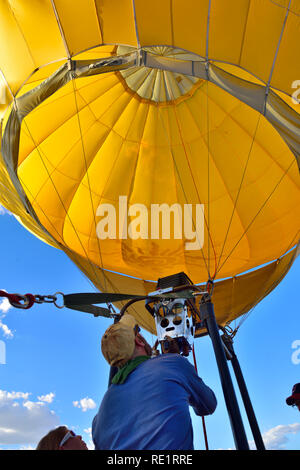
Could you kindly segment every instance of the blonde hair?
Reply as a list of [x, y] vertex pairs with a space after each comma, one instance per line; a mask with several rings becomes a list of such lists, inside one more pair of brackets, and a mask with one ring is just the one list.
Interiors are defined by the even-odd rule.
[[41, 439], [36, 448], [36, 450], [59, 450], [59, 445], [61, 441], [68, 431], [68, 430], [65, 426], [61, 426], [51, 431]]

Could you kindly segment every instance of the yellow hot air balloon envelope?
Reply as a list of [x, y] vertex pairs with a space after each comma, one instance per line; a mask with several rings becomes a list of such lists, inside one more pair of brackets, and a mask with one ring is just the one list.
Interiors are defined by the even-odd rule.
[[[297, 0], [200, 0], [171, 1], [113, 0], [3, 0], [0, 5], [1, 69], [0, 87], [2, 134], [0, 173], [1, 203], [15, 214], [25, 226], [43, 240], [65, 251], [100, 290], [142, 294], [154, 290], [157, 278], [183, 271], [197, 284], [215, 279], [214, 302], [218, 322], [224, 324], [245, 313], [278, 284], [296, 257], [300, 223], [299, 206], [300, 105], [297, 100], [300, 83], [300, 8]], [[135, 307], [135, 316], [145, 328], [153, 331], [153, 323], [148, 313]]]

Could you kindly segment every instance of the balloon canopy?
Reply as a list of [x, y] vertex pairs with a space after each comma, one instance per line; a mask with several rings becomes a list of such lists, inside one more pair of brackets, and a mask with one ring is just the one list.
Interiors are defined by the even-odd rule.
[[[299, 184], [300, 120], [297, 90], [300, 86], [300, 51], [299, 45], [300, 7], [296, 0], [230, 0], [223, 2], [212, 0], [160, 1], [124, 0], [4, 0], [0, 6], [0, 112], [2, 127], [0, 171], [1, 203], [15, 214], [26, 227], [43, 240], [65, 251], [101, 291], [147, 293], [154, 289], [157, 278], [183, 271], [197, 284], [215, 279], [214, 299], [217, 319], [223, 324], [245, 313], [278, 284], [293, 262], [299, 237]], [[136, 307], [133, 313], [144, 327], [153, 331], [153, 324], [147, 312]], [[171, 227], [163, 231], [166, 220]]]

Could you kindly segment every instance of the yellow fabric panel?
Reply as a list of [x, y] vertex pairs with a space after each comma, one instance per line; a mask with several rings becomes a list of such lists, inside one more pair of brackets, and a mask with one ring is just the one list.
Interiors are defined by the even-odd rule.
[[138, 45], [136, 35], [136, 31], [134, 17], [133, 4], [132, 0], [108, 0], [95, 0], [101, 29], [103, 37], [103, 42], [107, 44], [127, 44], [135, 47]]
[[[208, 47], [210, 59], [240, 65], [264, 82], [269, 80], [289, 1], [279, 2], [256, 0], [231, 0], [227, 2], [212, 1], [209, 11], [209, 0], [163, 1], [100, 0], [78, 0], [74, 2], [67, 0], [55, 0], [54, 4], [59, 20], [57, 21], [51, 0], [33, 0], [29, 3], [23, 0], [4, 0], [0, 7], [0, 40], [5, 45], [0, 52], [0, 68], [14, 93], [31, 75], [36, 68], [55, 61], [59, 61], [67, 56], [58, 22], [59, 21], [71, 55], [75, 55], [84, 50], [97, 47], [103, 42], [107, 44], [125, 44], [137, 47], [136, 28], [141, 45], [166, 44], [193, 52], [205, 58], [207, 43], [207, 25], [209, 24]], [[293, 0], [284, 29], [270, 85], [291, 94], [291, 82], [296, 79], [299, 69], [299, 48], [290, 45], [298, 44], [299, 18], [299, 7], [297, 1]], [[136, 25], [134, 14], [134, 4], [136, 12]]]
[[158, 0], [150, 2], [145, 2], [142, 0], [136, 0], [135, 2], [139, 41], [142, 46], [150, 46], [158, 44], [167, 45], [172, 45], [200, 55], [205, 57], [206, 45], [207, 17], [209, 1], [205, 0], [201, 2], [194, 0], [186, 2], [175, 0], [171, 2], [166, 1], [162, 2]]
[[78, 54], [74, 55], [73, 58], [75, 60], [85, 60], [96, 61], [100, 58], [110, 57], [112, 55], [116, 55], [117, 51], [117, 46], [113, 45], [100, 45], [100, 46], [90, 49]]
[[263, 2], [259, 0], [252, 0], [249, 9], [248, 17], [240, 63], [246, 70], [251, 71], [263, 81], [267, 83], [269, 79], [278, 44], [282, 30], [286, 13], [286, 10], [277, 6], [275, 2]]
[[297, 2], [298, 9], [298, 13], [294, 13], [291, 11], [288, 16], [284, 32], [276, 60], [274, 71], [272, 76], [271, 85], [275, 88], [284, 91], [290, 95], [295, 91], [292, 88], [292, 83], [299, 78], [300, 58], [299, 37], [300, 21], [299, 2]]
[[[33, 59], [36, 67], [49, 63], [56, 59], [64, 57], [62, 44], [59, 36], [59, 32], [50, 0], [30, 0], [30, 8], [28, 8], [28, 2], [23, 2], [19, 0], [9, 0], [10, 8], [15, 20]], [[20, 59], [20, 51], [19, 56]]]
[[[245, 314], [273, 290], [287, 273], [299, 251], [299, 246], [278, 260], [251, 272], [233, 278], [215, 282], [212, 299], [218, 324], [223, 325], [232, 322], [241, 316]], [[66, 251], [68, 255], [87, 276], [97, 286], [100, 291], [124, 293], [125, 292], [138, 295], [146, 295], [156, 290], [156, 282], [145, 281], [141, 279], [126, 277], [116, 273], [98, 270], [93, 264], [69, 251]], [[155, 324], [153, 319], [149, 312], [144, 308], [144, 301], [136, 303], [129, 309], [141, 326], [151, 333], [156, 334]], [[124, 302], [119, 302], [115, 304], [119, 309], [126, 303]]]
[[13, 97], [11, 91], [10, 91], [4, 78], [3, 78], [0, 73], [0, 120], [3, 119], [8, 107], [12, 101]]
[[[218, 323], [224, 323], [232, 320], [245, 313], [274, 287], [281, 279], [289, 268], [295, 255], [295, 251], [285, 256], [277, 263], [273, 263], [258, 270], [245, 275], [236, 277], [232, 280], [226, 280], [215, 283], [213, 298]], [[108, 292], [126, 292], [138, 294], [146, 294], [154, 290], [156, 283], [149, 282], [119, 275], [116, 273], [102, 272], [88, 260], [82, 258], [78, 255], [65, 248], [65, 250], [68, 255], [92, 281], [100, 290], [104, 290]], [[0, 160], [1, 168], [0, 176], [1, 180], [1, 194], [2, 198], [1, 203], [6, 202], [5, 206], [16, 213], [21, 217], [20, 221], [37, 236], [51, 244], [51, 241], [27, 213], [23, 207], [14, 188], [11, 183], [2, 162]], [[143, 302], [138, 302], [131, 308], [131, 312], [143, 327], [155, 335], [155, 328], [153, 320], [147, 311], [145, 310]]]
[[9, 6], [8, 2], [0, 2], [0, 38], [1, 44], [8, 44], [8, 47], [0, 47], [0, 69], [14, 94], [21, 85], [25, 79], [32, 71], [35, 67], [32, 57], [25, 42], [21, 32], [18, 27], [18, 24]]
[[300, 12], [300, 6], [298, 0], [291, 0], [290, 8], [291, 12], [296, 13], [294, 14], [299, 14]]
[[142, 0], [135, 0], [136, 17], [138, 26], [138, 35], [140, 43], [143, 46], [159, 44], [168, 45], [173, 45], [172, 16], [170, 6], [173, 2], [162, 2], [159, 0], [153, 0], [150, 2], [145, 2]]
[[228, 0], [225, 2], [212, 1], [212, 5], [210, 15], [209, 33], [208, 42], [208, 55], [212, 60], [217, 59], [236, 64], [240, 64], [241, 52], [243, 50], [245, 33], [246, 31], [249, 11], [252, 3], [248, 0]]
[[[29, 198], [47, 230], [73, 250], [88, 257], [96, 264], [107, 269], [149, 279], [170, 274], [170, 265], [176, 271], [184, 270], [197, 282], [201, 282], [211, 274], [220, 278], [239, 273], [269, 261], [282, 254], [295, 243], [299, 222], [299, 176], [295, 158], [271, 125], [262, 117], [216, 86], [202, 82], [191, 95], [179, 102], [159, 105], [141, 99], [125, 88], [118, 72], [78, 80], [65, 86], [25, 117], [22, 127], [18, 175]], [[128, 196], [128, 204], [143, 203], [150, 213], [151, 204], [205, 204], [204, 249], [189, 253], [184, 250], [184, 240], [99, 240], [96, 235], [97, 218], [95, 212], [100, 203], [112, 203], [116, 209], [121, 195]], [[32, 142], [39, 145], [37, 150]]]
[[[213, 294], [213, 300], [215, 307], [216, 315], [223, 326], [226, 322], [231, 322], [239, 316], [246, 313], [257, 304], [277, 286], [289, 269], [297, 255], [297, 248], [281, 258], [281, 259], [259, 269], [232, 279], [223, 281], [215, 285], [216, 288]], [[231, 295], [227, 295], [229, 290]]]
[[[172, 13], [173, 27], [174, 47], [180, 47], [188, 51], [192, 51], [205, 58], [206, 52], [207, 15], [209, 8], [209, 0], [204, 0], [200, 2], [196, 0], [187, 2], [183, 2], [180, 0], [174, 0], [172, 3]], [[185, 28], [181, 26], [185, 24], [189, 25]]]
[[[133, 51], [117, 44], [140, 45], [172, 44], [205, 57], [207, 46], [209, 58], [233, 76], [227, 75], [213, 66], [209, 67], [210, 79], [220, 86], [204, 81], [206, 72], [203, 63], [193, 64], [201, 72], [190, 81], [186, 76], [192, 66], [178, 61], [178, 50], [161, 47], [146, 52], [161, 55], [160, 60], [173, 58], [168, 72], [140, 66], [135, 62], [132, 68], [71, 80], [38, 105], [39, 101], [54, 86], [52, 78], [42, 83], [60, 67], [66, 52], [51, 0], [36, 1], [8, 0], [0, 3], [0, 38], [5, 46], [0, 50], [0, 68], [4, 74], [5, 107], [11, 103], [5, 79], [15, 92], [24, 80], [29, 79], [18, 95], [21, 113], [9, 128], [9, 114], [13, 108], [8, 108], [3, 121], [7, 165], [18, 162], [17, 178], [12, 172], [10, 182], [4, 162], [0, 162], [3, 204], [15, 212], [30, 229], [50, 243], [60, 246], [89, 271], [94, 283], [100, 287], [101, 268], [144, 279], [154, 279], [184, 270], [195, 282], [205, 282], [210, 275], [219, 279], [233, 276], [278, 258], [295, 244], [299, 236], [299, 173], [295, 157], [300, 147], [297, 117], [271, 93], [264, 109], [265, 90], [257, 85], [271, 80], [271, 87], [285, 91], [284, 100], [288, 105], [292, 82], [298, 78], [299, 63], [294, 45], [299, 42], [299, 8], [295, 1], [230, 0], [226, 4], [213, 0], [161, 1], [121, 0], [85, 1], [55, 0], [58, 17], [70, 53], [78, 59], [94, 60]], [[128, 205], [140, 203], [151, 213], [151, 204], [204, 204], [204, 246], [196, 251], [184, 249], [188, 238], [174, 239], [174, 227], [169, 239], [142, 239], [120, 238], [119, 233], [127, 227], [118, 220], [118, 196], [126, 196]], [[105, 203], [116, 208], [116, 239], [98, 239], [96, 229], [100, 218], [96, 213], [98, 206]], [[222, 322], [254, 304], [256, 297], [247, 299], [247, 288], [239, 290], [244, 295], [231, 306], [232, 292], [226, 299], [220, 294], [225, 311], [217, 311]], [[258, 295], [257, 279], [267, 282], [266, 277], [253, 275], [248, 281]], [[18, 120], [28, 112], [21, 125], [19, 152], [16, 137]], [[55, 76], [67, 81], [72, 76], [64, 67]], [[35, 212], [38, 220], [31, 219], [22, 204]], [[137, 219], [131, 215], [127, 225], [132, 228]], [[123, 287], [124, 278], [116, 274], [115, 280]], [[290, 3], [291, 8], [284, 28], [286, 9]], [[266, 111], [268, 120], [256, 111]], [[190, 224], [195, 228], [195, 210]], [[251, 104], [250, 108], [232, 95]], [[113, 44], [99, 47], [102, 41]], [[145, 224], [151, 228], [150, 215]], [[291, 107], [299, 114], [298, 104]], [[35, 90], [40, 84], [40, 96]]]
[[55, 7], [57, 12], [63, 33], [70, 56], [74, 55], [89, 48], [94, 47], [102, 43], [103, 41], [101, 30], [99, 24], [94, 0], [77, 1], [67, 0], [54, 0]]
[[24, 2], [20, 0], [6, 0], [1, 2], [0, 9], [0, 40], [2, 45], [5, 44], [5, 47], [1, 47], [0, 54], [0, 67], [14, 94], [23, 83], [36, 68], [42, 65], [66, 56], [50, 1], [48, 0], [34, 0], [30, 1], [30, 8], [28, 8], [28, 2]]
[[[73, 88], [72, 83], [69, 83], [63, 91], [62, 90], [58, 91], [57, 95], [49, 98], [46, 103], [42, 104], [41, 109], [43, 113], [47, 118], [46, 123], [41, 122], [39, 113], [37, 108], [24, 119], [23, 127], [26, 134], [32, 142], [33, 148], [37, 146], [48, 138], [53, 140], [52, 136], [55, 130], [59, 131], [63, 128], [60, 126], [64, 125], [65, 137], [61, 136], [63, 147], [60, 149], [61, 144], [57, 142], [53, 154], [54, 159], [59, 158], [59, 155], [64, 151], [66, 146], [70, 143], [70, 139], [73, 139], [72, 135], [75, 127], [78, 140], [80, 137], [78, 133], [78, 119], [76, 115], [76, 102], [73, 93]], [[19, 158], [19, 165], [22, 165], [24, 157], [26, 159], [26, 148], [21, 141], [21, 150]], [[78, 109], [80, 110], [85, 105], [78, 99]], [[64, 106], [61, 105], [63, 101]], [[53, 163], [55, 166], [55, 161]]]

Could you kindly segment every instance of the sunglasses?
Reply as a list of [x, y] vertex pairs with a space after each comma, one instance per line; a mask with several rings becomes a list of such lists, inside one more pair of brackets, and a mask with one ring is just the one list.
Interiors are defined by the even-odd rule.
[[59, 445], [59, 447], [61, 447], [70, 439], [68, 438], [74, 437], [77, 435], [72, 431], [68, 431], [61, 441]]

